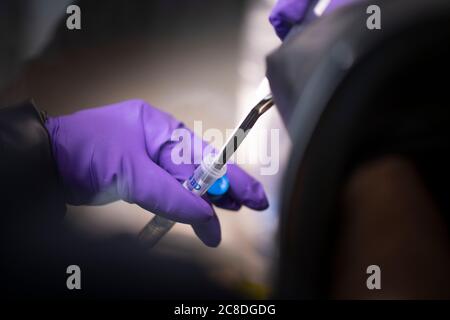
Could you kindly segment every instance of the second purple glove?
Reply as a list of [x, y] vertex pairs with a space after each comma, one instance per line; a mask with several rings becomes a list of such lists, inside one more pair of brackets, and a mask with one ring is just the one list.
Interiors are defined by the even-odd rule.
[[[276, 32], [280, 39], [284, 39], [294, 25], [302, 23], [310, 6], [318, 2], [319, 1], [305, 0], [278, 0], [271, 13], [269, 19]], [[329, 0], [325, 1], [321, 0], [324, 9], [324, 13], [329, 13], [339, 7], [359, 1], [357, 0]]]
[[[170, 153], [177, 143], [171, 140], [172, 133], [175, 129], [184, 128], [183, 124], [167, 114], [152, 107], [142, 100], [131, 100], [99, 108], [84, 110], [68, 116], [49, 118], [45, 124], [49, 132], [55, 160], [64, 186], [68, 203], [73, 205], [94, 204], [102, 204], [121, 199], [138, 205], [145, 209], [174, 221], [191, 224], [198, 237], [208, 246], [217, 246], [221, 239], [221, 234], [219, 221], [214, 211], [208, 202], [183, 188], [181, 183], [191, 175], [195, 168], [195, 164], [173, 164]], [[216, 205], [227, 209], [236, 210], [243, 205], [256, 210], [264, 210], [269, 206], [262, 185], [235, 165], [228, 165], [228, 176], [230, 183], [230, 191]], [[191, 131], [192, 139], [197, 139]]]

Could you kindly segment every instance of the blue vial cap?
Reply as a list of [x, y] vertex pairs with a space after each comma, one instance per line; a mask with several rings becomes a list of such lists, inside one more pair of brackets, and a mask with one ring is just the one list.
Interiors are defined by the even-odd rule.
[[208, 195], [213, 196], [215, 197], [224, 195], [228, 190], [229, 188], [229, 180], [226, 175], [224, 175], [215, 182], [207, 191]]

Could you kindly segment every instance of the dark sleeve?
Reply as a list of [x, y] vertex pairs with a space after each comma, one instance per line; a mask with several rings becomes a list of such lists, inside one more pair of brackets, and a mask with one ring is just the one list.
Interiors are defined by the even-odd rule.
[[65, 212], [65, 203], [56, 168], [52, 155], [48, 133], [44, 125], [44, 114], [38, 111], [32, 102], [28, 101], [12, 107], [0, 108], [0, 217], [2, 234], [6, 236], [11, 233], [25, 232], [38, 230], [44, 233], [61, 220]]

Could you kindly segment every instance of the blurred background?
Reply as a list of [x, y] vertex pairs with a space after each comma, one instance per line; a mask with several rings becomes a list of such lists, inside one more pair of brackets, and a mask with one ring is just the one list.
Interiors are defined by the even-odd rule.
[[[0, 105], [11, 105], [31, 96], [38, 107], [52, 115], [68, 114], [82, 109], [105, 105], [127, 99], [140, 98], [178, 118], [192, 129], [195, 121], [203, 121], [203, 131], [214, 127], [225, 134], [225, 130], [234, 128], [251, 107], [252, 95], [265, 74], [265, 56], [280, 44], [268, 21], [268, 14], [276, 0], [203, 0], [181, 1], [168, 0], [152, 1], [76, 1], [81, 9], [81, 30], [69, 31], [66, 27], [66, 9], [70, 1], [38, 0], [26, 2], [27, 15], [16, 18], [26, 20], [25, 29], [20, 30], [24, 37], [20, 58], [28, 62], [19, 70], [7, 70], [15, 75], [13, 83], [9, 83], [0, 94]], [[236, 213], [216, 208], [222, 227], [222, 243], [217, 249], [208, 248], [201, 243], [188, 225], [177, 224], [155, 249], [165, 254], [191, 259], [205, 267], [213, 277], [228, 287], [236, 288], [252, 297], [265, 297], [270, 291], [272, 262], [275, 255], [274, 240], [279, 208], [277, 193], [290, 142], [277, 110], [273, 108], [257, 123], [253, 133], [239, 149], [241, 156], [255, 151], [258, 128], [280, 129], [280, 151], [272, 157], [280, 157], [280, 172], [272, 176], [261, 176], [258, 164], [242, 166], [251, 174], [262, 182], [269, 197], [270, 207], [267, 211], [257, 212], [244, 208]], [[66, 222], [95, 237], [106, 237], [120, 233], [137, 234], [154, 215], [136, 206], [121, 201], [103, 206], [68, 206]], [[25, 1], [18, 1], [18, 6], [25, 5]]]

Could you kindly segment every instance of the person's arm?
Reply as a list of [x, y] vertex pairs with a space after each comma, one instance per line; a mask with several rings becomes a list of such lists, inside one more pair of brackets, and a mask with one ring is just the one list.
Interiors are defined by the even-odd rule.
[[0, 109], [0, 184], [1, 210], [0, 218], [2, 231], [15, 233], [19, 230], [23, 230], [32, 227], [35, 231], [61, 220], [65, 211], [65, 202], [55, 164], [52, 155], [51, 147], [48, 133], [44, 125], [45, 115], [37, 110], [31, 101], [27, 101], [15, 106]]
[[[448, 271], [450, 267], [450, 242], [448, 229], [443, 214], [411, 159], [396, 155], [387, 155], [361, 165], [351, 174], [346, 184], [341, 198], [342, 208], [337, 239], [331, 288], [331, 297], [339, 299], [449, 299], [450, 289], [446, 284], [450, 283]], [[366, 268], [374, 264], [381, 268], [381, 290], [367, 290], [366, 280], [369, 276], [366, 272]]]

